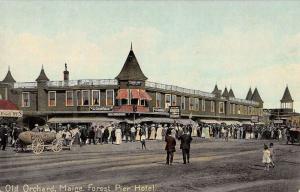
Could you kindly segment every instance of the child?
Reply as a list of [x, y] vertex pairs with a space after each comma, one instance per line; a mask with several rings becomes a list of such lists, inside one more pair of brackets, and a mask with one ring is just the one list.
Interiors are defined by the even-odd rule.
[[269, 150], [267, 145], [265, 144], [264, 144], [263, 159], [262, 161], [265, 165], [265, 170], [269, 171], [269, 165], [271, 162], [270, 154], [270, 150]]
[[271, 162], [270, 163], [273, 168], [275, 167], [274, 161], [275, 159], [275, 155], [273, 145], [273, 143], [270, 143], [269, 148], [270, 154], [270, 158]]
[[141, 136], [141, 139], [142, 149], [145, 148], [146, 150], [146, 143], [145, 139], [146, 139], [145, 133], [144, 132]]

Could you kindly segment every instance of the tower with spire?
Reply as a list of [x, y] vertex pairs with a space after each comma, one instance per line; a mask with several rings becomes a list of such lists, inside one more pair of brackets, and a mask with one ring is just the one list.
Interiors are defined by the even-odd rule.
[[39, 75], [36, 80], [37, 84], [37, 110], [40, 111], [46, 111], [48, 106], [48, 99], [44, 99], [47, 98], [48, 98], [48, 96], [46, 91], [47, 85], [47, 81], [48, 83], [49, 79], [46, 74], [44, 70], [44, 68], [42, 64], [42, 68]]
[[247, 94], [246, 99], [247, 100], [251, 100], [253, 94], [252, 91], [251, 87], [250, 87]]
[[264, 104], [263, 100], [262, 100], [257, 88], [255, 88], [252, 95], [251, 100], [259, 103], [259, 107], [263, 108], [261, 107], [263, 107], [263, 102]]
[[289, 109], [293, 110], [293, 104], [294, 100], [293, 100], [289, 90], [288, 85], [287, 85], [285, 89], [284, 93], [281, 100], [280, 99], [281, 104], [281, 108], [284, 109]]
[[139, 64], [133, 51], [132, 44], [131, 42], [131, 44], [130, 51], [124, 64], [121, 70], [121, 71], [116, 78], [119, 82], [120, 86], [120, 88], [129, 88], [127, 87], [133, 88], [137, 86], [140, 88], [145, 86], [145, 81], [148, 79], [144, 74], [141, 69]]
[[8, 67], [8, 71], [5, 77], [2, 82], [5, 83], [15, 83], [16, 82], [11, 73], [10, 68], [11, 67]]

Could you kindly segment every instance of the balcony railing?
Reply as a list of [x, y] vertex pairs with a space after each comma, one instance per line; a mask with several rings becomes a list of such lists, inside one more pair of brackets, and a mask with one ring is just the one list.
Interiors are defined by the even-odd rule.
[[215, 94], [210, 93], [201, 91], [199, 90], [188, 89], [176, 86], [163, 84], [152, 82], [146, 81], [145, 86], [146, 84], [146, 87], [161, 89], [171, 91], [175, 91], [188, 94], [197, 95], [198, 95], [202, 97], [213, 98], [215, 98]]
[[60, 81], [51, 81], [47, 82], [48, 87], [60, 87], [77, 86], [87, 86], [108, 85], [118, 85], [118, 81], [114, 79], [84, 79], [82, 80], [78, 80]]
[[37, 82], [18, 82], [14, 83], [14, 88], [36, 88], [37, 86]]
[[230, 97], [229, 100], [232, 101], [239, 102], [240, 103], [244, 103], [252, 105], [259, 105], [259, 103], [254, 101], [251, 101], [243, 99], [236, 98]]

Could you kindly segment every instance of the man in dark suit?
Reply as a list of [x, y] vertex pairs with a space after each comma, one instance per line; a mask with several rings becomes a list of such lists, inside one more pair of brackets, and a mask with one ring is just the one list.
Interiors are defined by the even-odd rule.
[[187, 130], [185, 128], [183, 135], [179, 137], [180, 142], [181, 140], [180, 149], [182, 150], [183, 160], [183, 164], [186, 164], [186, 160], [187, 162], [188, 163], [189, 163], [190, 153], [190, 144], [192, 140], [192, 138], [190, 134], [187, 134]]
[[167, 132], [165, 139], [166, 144], [165, 149], [167, 152], [166, 164], [171, 165], [172, 165], [174, 153], [176, 150], [175, 151], [176, 142], [175, 138], [171, 136], [171, 129], [168, 129]]

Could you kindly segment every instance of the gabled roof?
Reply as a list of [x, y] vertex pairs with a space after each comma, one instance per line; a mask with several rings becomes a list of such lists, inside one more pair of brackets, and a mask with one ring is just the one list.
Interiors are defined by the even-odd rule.
[[229, 95], [229, 93], [226, 86], [225, 88], [222, 95], [224, 97], [228, 97]]
[[36, 80], [37, 81], [49, 81], [49, 80], [45, 73], [43, 66], [42, 67], [40, 74]]
[[281, 102], [293, 102], [294, 101], [291, 96], [288, 86], [286, 86], [286, 88], [284, 92], [283, 96], [281, 100]]
[[229, 97], [235, 97], [234, 93], [232, 89], [233, 88], [230, 88], [229, 95]]
[[258, 91], [256, 87], [255, 89], [252, 96], [251, 100], [262, 103], [263, 101], [260, 96], [259, 92]]
[[217, 94], [219, 91], [217, 84], [216, 84], [213, 91], [212, 92], [213, 94]]
[[252, 95], [253, 95], [251, 87], [250, 87], [246, 97], [246, 100], [251, 100], [252, 99]]
[[8, 71], [5, 77], [2, 82], [7, 83], [15, 83], [16, 82], [12, 75], [10, 71], [10, 69], [8, 69]]
[[116, 79], [121, 80], [135, 80], [144, 81], [148, 79], [143, 73], [137, 60], [131, 46], [131, 49], [125, 62], [121, 71], [117, 77], [116, 78]]

